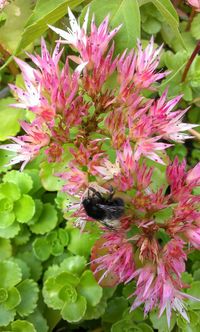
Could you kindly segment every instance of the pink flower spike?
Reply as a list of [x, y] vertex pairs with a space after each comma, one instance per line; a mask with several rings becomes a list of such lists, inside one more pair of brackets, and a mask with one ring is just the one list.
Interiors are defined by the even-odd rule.
[[27, 134], [28, 135], [24, 135], [15, 137], [10, 137], [15, 143], [10, 144], [0, 145], [0, 149], [8, 150], [11, 151], [16, 152], [17, 156], [13, 157], [9, 164], [5, 166], [13, 165], [23, 161], [21, 168], [21, 170], [23, 170], [27, 163], [31, 160], [35, 158], [39, 153], [40, 149], [44, 146], [48, 145], [49, 141], [49, 136], [45, 133], [45, 129], [42, 124], [37, 119], [30, 124], [25, 122], [21, 122], [21, 125]]
[[84, 172], [75, 167], [72, 166], [71, 169], [63, 173], [57, 174], [60, 178], [67, 181], [67, 182], [63, 187], [63, 191], [65, 191], [69, 193], [71, 195], [78, 193], [82, 192], [80, 191], [85, 191], [88, 186], [88, 178], [87, 173]]
[[134, 158], [132, 148], [128, 139], [123, 145], [122, 147], [122, 151], [117, 151], [117, 161], [120, 165], [121, 169], [126, 173], [127, 171], [127, 173], [133, 170], [135, 161], [134, 162]]
[[200, 250], [200, 227], [194, 226], [195, 227], [188, 228], [184, 233], [184, 234], [193, 247], [199, 250]]
[[92, 255], [91, 267], [99, 282], [101, 284], [105, 279], [109, 277], [109, 274], [114, 277], [116, 285], [122, 282], [126, 282], [133, 274], [135, 269], [133, 258], [133, 248], [131, 244], [127, 242], [122, 233], [111, 232], [107, 232], [98, 240], [93, 248]]
[[21, 70], [26, 84], [26, 81], [32, 81], [30, 82], [35, 83], [35, 75], [37, 71], [34, 69], [28, 64], [24, 61], [23, 61], [20, 59], [16, 57], [14, 57], [15, 62], [17, 63]]
[[146, 139], [141, 139], [137, 142], [135, 150], [134, 155], [135, 160], [138, 161], [142, 155], [143, 156], [146, 157], [152, 160], [164, 165], [165, 164], [163, 160], [154, 152], [156, 151], [160, 151], [164, 150], [169, 147], [173, 145], [171, 144], [169, 144], [157, 142], [161, 137], [159, 136], [155, 137], [154, 137]]
[[63, 39], [61, 42], [69, 44], [76, 49], [80, 53], [81, 61], [84, 62], [88, 62], [87, 68], [92, 69], [97, 63], [97, 67], [102, 56], [106, 51], [108, 47], [110, 41], [118, 31], [120, 29], [121, 25], [113, 30], [109, 32], [108, 29], [108, 18], [107, 16], [98, 28], [97, 28], [94, 21], [94, 15], [91, 24], [91, 33], [87, 35], [87, 26], [89, 14], [89, 8], [87, 11], [82, 28], [73, 14], [70, 9], [68, 9], [70, 25], [71, 25], [71, 29], [67, 28], [67, 32], [49, 25], [52, 30], [59, 34]]
[[195, 182], [198, 187], [200, 184], [200, 161], [194, 168], [189, 171], [188, 172], [186, 179], [187, 184], [188, 183]]
[[72, 10], [68, 7], [69, 22], [70, 22], [71, 29], [69, 28], [67, 28], [67, 32], [63, 30], [50, 25], [49, 26], [51, 29], [63, 38], [62, 43], [70, 44], [77, 48], [78, 45], [80, 40], [86, 47], [87, 39], [86, 35], [87, 31], [87, 27], [89, 14], [89, 7], [88, 9], [85, 16], [84, 21], [82, 28], [80, 26], [75, 17], [71, 11]]

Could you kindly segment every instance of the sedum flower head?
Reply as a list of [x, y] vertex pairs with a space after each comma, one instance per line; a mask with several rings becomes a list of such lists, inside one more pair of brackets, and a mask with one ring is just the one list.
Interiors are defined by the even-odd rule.
[[[181, 97], [180, 95], [168, 101], [166, 89], [158, 99], [144, 97], [144, 89], [155, 92], [160, 80], [169, 73], [158, 69], [162, 47], [155, 48], [153, 37], [145, 49], [139, 40], [137, 47], [129, 52], [127, 50], [116, 56], [113, 39], [121, 26], [109, 31], [109, 17], [105, 18], [98, 28], [93, 15], [89, 33], [87, 29], [89, 12], [87, 11], [82, 27], [69, 9], [70, 27], [67, 31], [51, 27], [63, 39], [58, 41], [51, 55], [43, 39], [41, 43], [41, 54], [28, 54], [34, 65], [30, 65], [17, 58], [16, 61], [21, 70], [24, 81], [23, 89], [11, 84], [11, 88], [18, 101], [12, 106], [28, 109], [35, 119], [31, 122], [24, 121], [20, 124], [24, 132], [21, 136], [11, 138], [12, 142], [1, 146], [0, 148], [16, 152], [10, 164], [22, 163], [22, 169], [43, 150], [48, 163], [55, 163], [55, 172], [64, 182], [63, 191], [78, 198], [73, 207], [73, 216], [77, 217], [80, 225], [93, 220], [87, 216], [81, 203], [88, 189], [95, 186], [103, 195], [108, 193], [110, 187], [125, 201], [125, 215], [118, 221], [117, 229], [113, 231], [101, 226], [102, 235], [93, 248], [91, 266], [95, 276], [102, 285], [111, 286], [135, 280], [137, 286], [134, 294], [133, 309], [144, 303], [145, 314], [157, 307], [161, 316], [166, 311], [169, 325], [172, 309], [178, 312], [188, 321], [183, 300], [186, 296], [182, 291], [185, 286], [180, 278], [185, 269], [187, 248], [200, 248], [200, 227], [199, 196], [194, 194], [196, 187], [200, 185], [199, 164], [190, 171], [186, 171], [186, 162], [179, 163], [177, 158], [171, 165], [165, 151], [175, 142], [182, 142], [191, 136], [184, 132], [196, 126], [181, 122], [187, 110], [176, 109]], [[154, 185], [157, 168], [148, 167], [149, 160], [161, 164], [162, 169], [166, 169], [166, 184], [161, 186]], [[64, 62], [61, 44], [69, 44], [72, 49], [76, 51], [77, 55], [69, 53]], [[63, 161], [66, 151], [70, 155], [63, 171], [56, 172], [56, 165]], [[116, 84], [111, 89], [109, 81], [116, 76]], [[162, 231], [169, 240], [165, 241], [159, 238]], [[159, 216], [168, 210], [164, 219]], [[70, 68], [71, 60], [75, 69]]]

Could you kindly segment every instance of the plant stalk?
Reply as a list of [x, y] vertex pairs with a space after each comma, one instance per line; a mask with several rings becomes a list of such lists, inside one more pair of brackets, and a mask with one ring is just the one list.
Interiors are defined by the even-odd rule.
[[196, 56], [200, 51], [200, 39], [197, 43], [197, 44], [187, 63], [184, 71], [182, 77], [181, 82], [184, 82], [187, 76], [189, 70]]

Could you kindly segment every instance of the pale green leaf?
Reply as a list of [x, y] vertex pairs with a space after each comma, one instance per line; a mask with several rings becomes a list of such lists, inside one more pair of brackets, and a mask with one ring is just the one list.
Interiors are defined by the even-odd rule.
[[72, 323], [80, 321], [83, 317], [86, 311], [87, 305], [86, 299], [82, 296], [78, 296], [77, 301], [73, 303], [65, 303], [64, 307], [62, 309], [61, 314], [64, 320], [68, 320], [67, 321]]
[[[24, 111], [20, 109], [9, 106], [11, 104], [16, 103], [15, 99], [10, 97], [9, 98], [5, 98], [0, 100], [0, 141], [4, 141], [5, 140], [10, 136], [14, 136], [19, 132], [20, 128], [19, 120], [23, 118], [24, 114]], [[1, 39], [1, 27], [0, 29], [0, 41]]]
[[23, 320], [15, 320], [17, 321], [12, 322], [11, 326], [12, 328], [12, 332], [37, 332], [33, 324], [27, 321]]
[[11, 171], [6, 173], [3, 178], [3, 182], [8, 182], [15, 183], [18, 187], [19, 188], [21, 193], [25, 194], [29, 192], [32, 188], [33, 186], [33, 182], [31, 176], [24, 172], [21, 172], [14, 170]]
[[25, 223], [29, 221], [33, 216], [35, 212], [35, 205], [34, 201], [31, 196], [27, 195], [22, 195], [22, 196], [16, 203], [15, 201], [14, 210], [17, 220], [21, 223]]
[[21, 36], [21, 39], [18, 45], [16, 50], [16, 54], [20, 53], [20, 52], [37, 38], [43, 34], [48, 28], [48, 24], [53, 24], [64, 16], [67, 12], [67, 7], [73, 8], [77, 6], [83, 2], [83, 0], [49, 0], [47, 5], [47, 0], [39, 0], [32, 14], [29, 19]]

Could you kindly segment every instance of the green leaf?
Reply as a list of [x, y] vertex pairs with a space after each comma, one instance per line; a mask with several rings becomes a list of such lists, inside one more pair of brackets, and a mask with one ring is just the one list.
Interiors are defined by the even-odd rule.
[[53, 278], [49, 278], [45, 281], [42, 292], [44, 298], [44, 302], [48, 305], [47, 306], [56, 310], [62, 309], [64, 302], [58, 295], [59, 295], [59, 292], [62, 287], [63, 286], [57, 283], [56, 282], [55, 278], [51, 277]]
[[[74, 295], [73, 287], [76, 287], [79, 282], [79, 278], [73, 275], [66, 272], [62, 272], [64, 273], [60, 273], [57, 277], [52, 277], [48, 278], [45, 282], [42, 290], [45, 303], [51, 308], [56, 309], [54, 310], [61, 309], [62, 309], [63, 306], [65, 301], [60, 297], [60, 292], [62, 288], [69, 284], [68, 288], [69, 292], [68, 293], [69, 298], [71, 293], [71, 295], [73, 299]], [[72, 286], [71, 291], [72, 291], [70, 294], [70, 289], [69, 291], [70, 286]], [[56, 274], [59, 273], [57, 269]]]
[[3, 178], [3, 182], [8, 182], [15, 183], [18, 187], [19, 188], [21, 193], [23, 194], [27, 194], [32, 188], [33, 187], [33, 183], [32, 179], [28, 174], [24, 172], [21, 172], [14, 170], [11, 171], [5, 174]]
[[199, 250], [193, 250], [188, 254], [188, 258], [193, 262], [194, 262], [193, 266], [192, 267], [193, 272], [195, 269], [200, 268], [200, 264], [199, 257], [200, 259], [199, 254]]
[[141, 330], [143, 332], [153, 332], [154, 331], [151, 326], [150, 326], [145, 323], [139, 323], [138, 326]]
[[27, 316], [33, 312], [36, 306], [38, 298], [38, 293], [39, 291], [37, 283], [31, 279], [27, 279], [23, 281], [22, 281], [17, 287], [21, 297], [21, 301], [17, 308], [16, 309], [19, 315], [23, 317], [26, 316]]
[[0, 211], [3, 212], [11, 212], [13, 209], [13, 204], [12, 200], [8, 199], [10, 198], [5, 198], [3, 197], [1, 198], [0, 199]]
[[20, 232], [15, 236], [14, 241], [15, 245], [19, 246], [20, 245], [26, 244], [28, 241], [31, 235], [31, 234], [26, 224], [22, 224], [20, 228]]
[[98, 284], [94, 277], [92, 272], [90, 270], [86, 270], [82, 275], [80, 279], [80, 282], [77, 289], [78, 293], [79, 293], [86, 298], [87, 302], [90, 306], [94, 306], [98, 304], [100, 301], [103, 294], [103, 290], [102, 289]]
[[0, 230], [3, 229], [3, 231], [6, 227], [7, 228], [13, 224], [15, 220], [15, 216], [13, 212], [0, 212]]
[[76, 255], [76, 256], [69, 257], [64, 260], [63, 261], [60, 266], [63, 271], [67, 271], [73, 273], [71, 274], [75, 274], [80, 275], [83, 271], [85, 268], [87, 262], [85, 258], [86, 257]]
[[14, 257], [12, 257], [12, 261], [17, 263], [21, 270], [22, 274], [22, 280], [30, 278], [30, 269], [26, 263], [26, 262], [21, 259]]
[[200, 28], [199, 30], [200, 22], [200, 14], [197, 14], [192, 21], [190, 31], [193, 37], [198, 40], [200, 39]]
[[0, 326], [7, 326], [10, 322], [14, 320], [15, 315], [15, 311], [13, 310], [9, 310], [2, 304], [0, 304]]
[[20, 191], [16, 184], [12, 183], [1, 183], [0, 186], [0, 194], [4, 195], [6, 197], [10, 197], [8, 198], [14, 201], [17, 201], [20, 197], [21, 196]]
[[186, 157], [187, 153], [187, 148], [182, 144], [175, 144], [173, 147], [168, 149], [168, 151], [167, 151], [170, 157], [170, 159], [174, 160], [175, 156], [178, 156], [178, 159], [181, 161]]
[[3, 12], [1, 12], [0, 15], [0, 27], [3, 26], [3, 25], [5, 22], [7, 18], [7, 15]]
[[14, 155], [15, 157], [15, 153], [11, 151], [8, 151], [0, 149], [0, 173], [4, 173], [12, 167], [10, 166], [5, 166], [8, 165], [13, 157]]
[[191, 284], [193, 282], [193, 278], [191, 274], [187, 272], [183, 272], [181, 276], [181, 280], [186, 284]]
[[116, 297], [109, 301], [109, 302], [105, 312], [102, 318], [104, 322], [105, 321], [111, 323], [113, 323], [121, 319], [124, 311], [128, 306], [128, 304], [127, 300], [123, 297]]
[[6, 289], [4, 288], [0, 288], [0, 303], [5, 303], [8, 298], [8, 293]]
[[33, 251], [37, 259], [44, 261], [48, 259], [51, 253], [51, 248], [46, 238], [36, 238], [34, 242], [33, 243]]
[[[192, 282], [189, 289], [187, 289], [187, 294], [188, 294], [198, 299], [200, 299], [200, 281], [195, 281], [193, 282]], [[197, 301], [190, 299], [192, 300], [188, 300], [188, 307], [192, 309], [192, 310], [196, 310], [200, 309], [200, 301], [196, 300]]]
[[155, 34], [159, 32], [161, 28], [161, 23], [159, 21], [152, 17], [148, 17], [142, 25], [142, 29], [147, 33], [151, 35], [154, 34]]
[[27, 169], [22, 172], [25, 173], [29, 175], [30, 178], [31, 176], [32, 182], [32, 188], [29, 194], [32, 195], [39, 191], [41, 188], [42, 190], [42, 186], [39, 174], [39, 170], [37, 169]]
[[76, 229], [71, 229], [70, 231], [69, 229], [70, 239], [68, 247], [68, 250], [72, 252], [73, 254], [82, 256], [89, 257], [91, 250], [91, 249], [98, 237], [94, 234], [88, 233], [81, 233], [80, 230]]
[[52, 24], [56, 22], [65, 15], [67, 11], [67, 7], [73, 8], [77, 6], [83, 2], [83, 0], [49, 0], [47, 5], [46, 0], [38, 0], [35, 8], [27, 23], [23, 32], [19, 43], [16, 52], [16, 54], [20, 53], [25, 47], [31, 43], [37, 38], [43, 34], [48, 28], [48, 24]]
[[197, 280], [200, 281], [200, 269], [196, 269], [198, 270], [194, 271], [194, 280], [197, 281]]
[[37, 199], [35, 199], [35, 213], [33, 217], [28, 223], [28, 225], [32, 225], [36, 223], [41, 215], [43, 210], [43, 204], [41, 200]]
[[103, 295], [99, 303], [95, 306], [94, 307], [90, 306], [87, 303], [87, 309], [84, 318], [86, 320], [98, 319], [99, 318], [103, 315], [107, 306], [107, 302], [108, 298], [110, 298], [113, 294], [115, 290], [115, 287], [111, 287], [113, 288], [104, 288], [103, 291]]
[[[17, 102], [14, 98], [8, 97], [10, 98], [1, 99], [0, 102], [0, 141], [4, 141], [5, 140], [10, 136], [14, 136], [19, 132], [20, 128], [19, 120], [23, 118], [24, 114], [24, 111], [20, 109], [9, 106], [9, 105]], [[0, 29], [0, 35], [1, 33], [1, 27]]]
[[[161, 0], [147, 0], [149, 1], [145, 1], [145, 3], [150, 2], [152, 2], [164, 17], [167, 23], [170, 27], [171, 28], [171, 32], [175, 35], [177, 39], [182, 45], [185, 49], [185, 46], [184, 41], [180, 33], [178, 28], [179, 24], [179, 20], [178, 15], [175, 9], [170, 0], [165, 0], [159, 1]], [[143, 2], [142, 0], [138, 0], [140, 6], [141, 4], [142, 6]]]
[[42, 273], [42, 267], [41, 262], [36, 259], [32, 251], [24, 251], [26, 252], [19, 253], [16, 257], [22, 260], [26, 263], [29, 268], [31, 273], [31, 277], [36, 281], [38, 281]]
[[79, 321], [83, 318], [86, 311], [87, 305], [86, 299], [82, 296], [78, 296], [77, 301], [74, 303], [65, 303], [65, 304], [62, 309], [61, 314], [63, 319], [68, 321], [69, 322], [74, 323]]
[[163, 313], [161, 317], [158, 318], [159, 313], [157, 313], [159, 312], [155, 310], [151, 312], [149, 316], [151, 321], [154, 328], [155, 329], [159, 330], [159, 332], [167, 332], [172, 331], [176, 322], [176, 316], [174, 312], [172, 312], [172, 314], [170, 324], [170, 328], [168, 328], [166, 313], [166, 312]]
[[21, 280], [22, 275], [21, 271], [19, 267], [16, 263], [6, 260], [8, 261], [0, 261], [0, 269], [1, 273], [0, 282], [0, 287], [5, 288], [10, 288], [14, 286], [20, 282]]
[[27, 317], [27, 321], [30, 321], [35, 327], [37, 332], [48, 332], [50, 330], [48, 326], [45, 318], [44, 318], [39, 310], [40, 309], [36, 309], [32, 314]]
[[12, 332], [37, 332], [35, 328], [32, 323], [29, 322], [24, 320], [17, 320], [13, 322], [12, 322], [11, 326], [12, 328]]
[[64, 250], [64, 246], [66, 246], [67, 245], [69, 241], [69, 237], [67, 229], [58, 229], [57, 231], [53, 231], [51, 232], [47, 235], [47, 239], [52, 255], [57, 256], [62, 254]]
[[53, 205], [49, 204], [51, 203], [47, 203], [43, 205], [43, 209], [41, 214], [39, 218], [35, 224], [31, 225], [30, 226], [31, 231], [36, 234], [44, 234], [50, 231], [55, 228], [58, 219], [56, 210]]
[[12, 247], [10, 241], [10, 240], [2, 238], [0, 238], [0, 260], [3, 260], [9, 258], [12, 254]]
[[[15, 0], [10, 3], [4, 10], [4, 11], [7, 15], [7, 19], [5, 23], [0, 29], [0, 43], [3, 44], [6, 49], [11, 53], [16, 49], [17, 45], [18, 44], [26, 21], [31, 13], [32, 9], [31, 8], [31, 0]], [[8, 116], [8, 112], [7, 115], [5, 116]]]
[[137, 323], [140, 322], [141, 322], [148, 318], [146, 317], [144, 317], [144, 312], [142, 308], [140, 307], [139, 307], [134, 310], [130, 312], [130, 308], [127, 308], [123, 313], [123, 318], [126, 319], [130, 319]]
[[49, 163], [45, 161], [41, 163], [40, 168], [41, 166], [40, 172], [40, 176], [43, 187], [48, 191], [56, 191], [61, 190], [61, 189], [63, 185], [63, 181], [57, 176], [54, 175], [59, 172], [59, 170], [55, 168], [59, 166], [54, 163]]
[[33, 216], [35, 212], [35, 205], [34, 201], [31, 196], [25, 194], [15, 203], [14, 207], [14, 211], [17, 219], [20, 223], [25, 223], [29, 221]]
[[61, 285], [61, 287], [67, 284], [70, 284], [75, 287], [79, 284], [80, 280], [78, 277], [70, 273], [66, 272], [63, 272], [61, 273], [57, 276], [56, 276], [55, 280], [58, 285]]
[[[101, 6], [99, 6], [99, 0], [94, 0], [89, 4], [90, 10], [90, 18], [94, 12], [95, 14], [95, 22], [99, 25], [108, 14], [110, 14], [110, 18], [109, 23], [111, 29], [116, 27], [123, 23], [121, 28], [115, 37], [115, 53], [117, 54], [122, 52], [125, 48], [132, 49], [136, 44], [137, 38], [140, 38], [140, 13], [138, 3], [137, 1], [127, 0], [101, 0]], [[87, 7], [82, 11], [81, 16], [82, 20], [85, 15]]]
[[64, 301], [66, 303], [72, 303], [76, 302], [77, 298], [77, 294], [76, 290], [72, 285], [68, 284], [67, 284], [61, 288], [58, 295], [60, 299]]
[[7, 239], [15, 237], [20, 231], [20, 227], [18, 223], [16, 222], [14, 222], [14, 223], [6, 228], [2, 229], [0, 227], [0, 237], [6, 238]]
[[5, 307], [10, 310], [14, 309], [18, 304], [19, 306], [20, 300], [21, 302], [21, 297], [19, 292], [16, 287], [15, 287], [8, 289], [8, 298], [5, 304]]
[[113, 325], [112, 324], [111, 331], [112, 332], [119, 332], [123, 331], [132, 332], [142, 332], [142, 330], [135, 324], [131, 321], [129, 320], [124, 320], [126, 319], [122, 320], [121, 320], [117, 322]]

